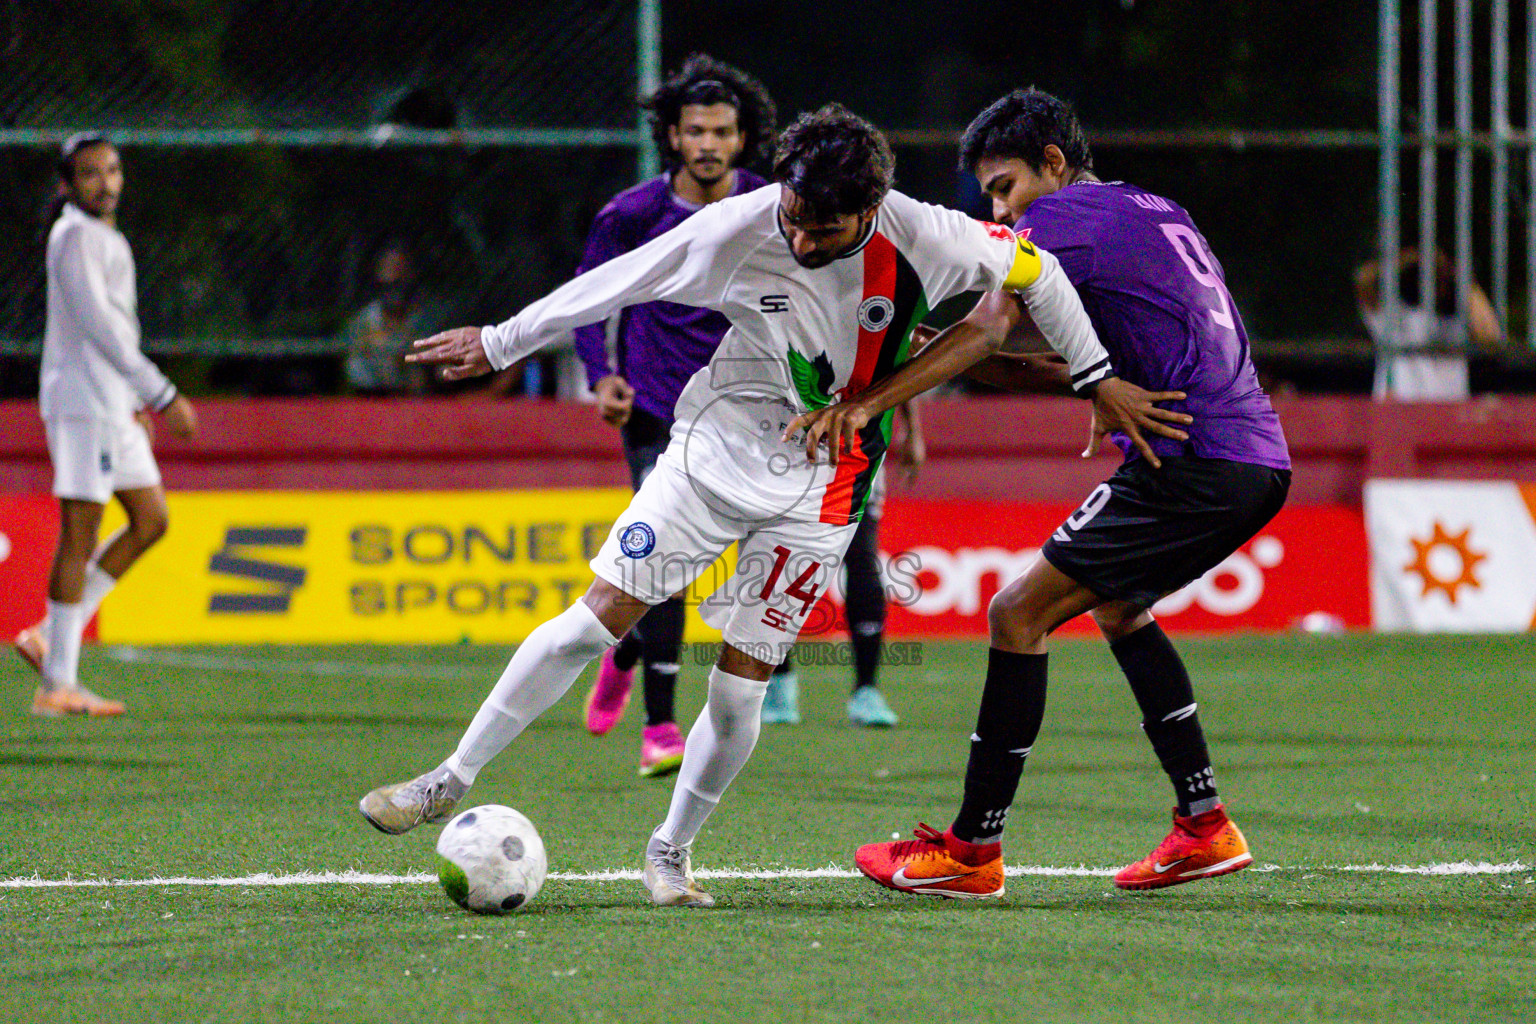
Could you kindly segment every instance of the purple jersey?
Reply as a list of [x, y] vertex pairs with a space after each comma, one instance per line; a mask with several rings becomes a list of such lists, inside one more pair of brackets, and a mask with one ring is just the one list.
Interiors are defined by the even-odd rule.
[[[1257, 380], [1243, 323], [1226, 287], [1223, 270], [1186, 211], [1173, 202], [1121, 182], [1080, 182], [1034, 201], [1016, 225], [1019, 233], [1057, 257], [1077, 291], [1119, 377], [1152, 391], [1185, 391], [1187, 399], [1164, 407], [1191, 414], [1188, 444], [1146, 433], [1158, 455], [1188, 455], [1288, 469], [1291, 461], [1278, 417]], [[1118, 433], [1111, 436], [1128, 458], [1137, 454], [1128, 437]]]
[[[616, 366], [608, 359], [605, 324], [586, 325], [574, 331], [577, 350], [586, 367], [589, 385], [616, 371], [636, 389], [635, 406], [670, 421], [678, 396], [690, 377], [710, 360], [731, 323], [719, 312], [663, 301], [625, 307], [619, 315], [616, 339]], [[600, 211], [594, 223], [577, 274], [583, 273], [666, 233], [703, 207], [680, 200], [670, 187], [670, 175], [665, 174], [621, 192]], [[764, 178], [738, 167], [733, 195], [742, 195], [766, 185]]]

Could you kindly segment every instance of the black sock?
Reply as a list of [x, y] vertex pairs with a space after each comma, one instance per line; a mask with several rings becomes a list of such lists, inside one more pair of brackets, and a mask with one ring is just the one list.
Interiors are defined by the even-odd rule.
[[854, 689], [878, 685], [878, 669], [883, 648], [883, 628], [881, 623], [862, 623], [850, 622], [850, 631], [855, 674]]
[[780, 675], [795, 672], [795, 667], [792, 647], [785, 654], [783, 661], [773, 670], [773, 675]]
[[966, 772], [964, 800], [952, 827], [955, 837], [968, 842], [987, 843], [1000, 841], [1026, 758], [1039, 733], [1045, 707], [1048, 656], [1007, 652], [993, 648], [989, 652], [988, 670]]
[[684, 604], [681, 599], [674, 598], [652, 608], [641, 621], [645, 664], [643, 679], [646, 725], [655, 725], [675, 720], [675, 693], [685, 616]]
[[1187, 670], [1165, 633], [1156, 621], [1110, 644], [1111, 650], [1126, 675], [1143, 716], [1142, 726], [1175, 790], [1180, 816], [1191, 816], [1214, 808], [1218, 800], [1210, 759], [1197, 714], [1197, 707]]
[[615, 667], [621, 671], [631, 671], [639, 661], [643, 648], [643, 643], [635, 628], [631, 628], [613, 649], [612, 661]]
[[876, 685], [883, 644], [883, 631], [886, 609], [886, 595], [881, 581], [878, 557], [878, 519], [867, 512], [846, 552], [845, 612], [850, 635], [855, 673], [855, 687]]

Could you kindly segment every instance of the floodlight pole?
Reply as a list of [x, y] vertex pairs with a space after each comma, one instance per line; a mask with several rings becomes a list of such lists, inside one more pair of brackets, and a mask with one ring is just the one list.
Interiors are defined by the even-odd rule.
[[[1454, 0], [1455, 110], [1456, 159], [1455, 168], [1455, 251], [1454, 256], [1456, 312], [1458, 341], [1464, 348], [1468, 342], [1468, 313], [1472, 274], [1472, 199], [1473, 177], [1472, 96], [1472, 0]], [[1423, 296], [1425, 302], [1433, 301]]]
[[[641, 97], [649, 96], [659, 88], [661, 77], [661, 0], [638, 0], [637, 11], [637, 94]], [[660, 174], [660, 157], [650, 131], [647, 112], [641, 110], [637, 115], [636, 129], [638, 138], [637, 155], [637, 171], [640, 180], [647, 180]]]
[[1526, 310], [1528, 347], [1536, 351], [1536, 145], [1532, 145], [1532, 135], [1536, 130], [1536, 1], [1527, 4], [1526, 63], [1526, 151], [1528, 182], [1527, 190], [1526, 247], [1527, 290]]
[[1418, 277], [1420, 301], [1427, 308], [1436, 288], [1436, 269], [1434, 255], [1437, 248], [1437, 221], [1438, 157], [1436, 137], [1439, 129], [1437, 48], [1438, 40], [1438, 0], [1420, 0], [1420, 169], [1419, 248], [1420, 256]]
[[1509, 0], [1493, 0], [1491, 12], [1491, 71], [1490, 94], [1491, 174], [1491, 226], [1490, 237], [1491, 257], [1490, 280], [1491, 299], [1502, 333], [1507, 332], [1508, 314], [1508, 264], [1509, 234], [1508, 213], [1510, 124], [1508, 108], [1509, 92]]
[[1400, 334], [1400, 299], [1397, 283], [1396, 267], [1400, 245], [1399, 205], [1401, 128], [1400, 123], [1400, 15], [1399, 0], [1379, 0], [1379, 60], [1378, 83], [1379, 155], [1379, 215], [1378, 238], [1379, 259], [1378, 290], [1384, 327], [1383, 337], [1388, 347], [1396, 347]]

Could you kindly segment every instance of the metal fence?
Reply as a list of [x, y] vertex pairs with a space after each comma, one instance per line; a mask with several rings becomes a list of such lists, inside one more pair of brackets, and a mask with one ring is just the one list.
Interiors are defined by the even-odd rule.
[[[1451, 193], [1455, 307], [1461, 346], [1467, 345], [1469, 296], [1474, 274], [1474, 200], [1480, 189], [1474, 175], [1474, 156], [1485, 152], [1488, 166], [1485, 245], [1490, 300], [1501, 324], [1510, 325], [1512, 265], [1509, 240], [1512, 209], [1524, 214], [1525, 238], [1524, 315], [1527, 347], [1536, 351], [1536, 220], [1536, 157], [1532, 157], [1532, 129], [1517, 131], [1511, 123], [1511, 2], [1498, 0], [1475, 6], [1472, 0], [1418, 0], [1417, 25], [1416, 110], [1404, 111], [1403, 0], [1379, 0], [1379, 225], [1378, 248], [1383, 267], [1391, 265], [1402, 244], [1404, 195], [1401, 150], [1417, 148], [1417, 248], [1424, 253], [1436, 251], [1441, 218], [1438, 207], [1444, 190], [1440, 150], [1454, 154]], [[1525, 103], [1527, 124], [1536, 123], [1536, 4], [1527, 4], [1525, 15]], [[1448, 25], [1452, 35], [1450, 131], [1444, 131], [1441, 41]], [[1484, 89], [1475, 79], [1478, 20], [1484, 14], [1488, 78]], [[1401, 323], [1401, 302], [1396, 288], [1382, 288], [1382, 313], [1388, 325]], [[1426, 259], [1419, 261], [1418, 295], [1434, 295], [1434, 264]], [[1527, 181], [1522, 191], [1511, 176], [1512, 166], [1523, 152], [1527, 159]], [[1485, 117], [1475, 117], [1474, 91], [1486, 94]], [[1405, 115], [1417, 120], [1417, 132], [1404, 130]]]
[[[0, 191], [0, 358], [0, 394], [28, 394], [43, 321], [42, 207], [54, 181], [54, 147], [70, 130], [105, 127], [121, 142], [129, 179], [121, 218], [139, 260], [141, 315], [150, 352], [198, 354], [215, 384], [285, 371], [267, 356], [336, 355], [348, 317], [372, 297], [373, 258], [387, 241], [409, 246], [445, 323], [499, 319], [570, 275], [593, 215], [608, 197], [657, 167], [633, 100], [657, 84], [661, 0], [530, 0], [498, 7], [289, 0], [55, 0], [0, 5], [0, 177], [13, 187]], [[1420, 236], [1430, 245], [1453, 219], [1457, 262], [1464, 276], [1476, 265], [1501, 310], [1536, 341], [1536, 318], [1525, 315], [1536, 289], [1536, 258], [1507, 242], [1536, 189], [1511, 172], [1530, 135], [1510, 128], [1507, 96], [1498, 85], [1509, 78], [1508, 0], [1478, 0], [1479, 35], [1497, 45], [1488, 119], [1471, 118], [1469, 72], [1457, 72], [1455, 131], [1438, 129], [1436, 89], [1441, 60], [1431, 48], [1417, 96], [1424, 133], [1401, 110], [1397, 73], [1383, 75], [1381, 130], [1246, 131], [1230, 128], [1091, 131], [1101, 168], [1190, 205], [1223, 261], [1256, 339], [1338, 338], [1362, 333], [1348, 282], [1357, 261], [1399, 225], [1400, 148], [1419, 146]], [[983, 206], [967, 176], [954, 174], [955, 128], [896, 132], [901, 187], [926, 200]], [[1400, 0], [1382, 0], [1383, 62], [1398, 55]], [[1284, 201], [1295, 182], [1323, 172], [1331, 185], [1300, 211]], [[1471, 39], [1471, 0], [1446, 0], [1459, 39]], [[1455, 181], [1436, 173], [1436, 149], [1455, 151]], [[1381, 189], [1381, 238], [1361, 198]], [[1434, 0], [1420, 0], [1431, 22], [1447, 29]], [[1506, 285], [1518, 274], [1529, 274], [1525, 289]], [[798, 106], [780, 96], [786, 116]]]
[[43, 207], [54, 186], [56, 145], [73, 130], [104, 129], [120, 144], [127, 176], [121, 220], [138, 256], [141, 316], [149, 351], [245, 356], [330, 353], [349, 314], [371, 297], [372, 262], [381, 247], [402, 244], [412, 251], [435, 306], [448, 321], [503, 316], [568, 276], [598, 205], [656, 164], [647, 133], [639, 130], [635, 97], [657, 82], [658, 0], [524, 0], [514, 5], [330, 3], [307, 0], [169, 0], [109, 5], [63, 0], [0, 7], [5, 73], [0, 79], [0, 176], [10, 185], [0, 198], [0, 354], [35, 355], [44, 314]]

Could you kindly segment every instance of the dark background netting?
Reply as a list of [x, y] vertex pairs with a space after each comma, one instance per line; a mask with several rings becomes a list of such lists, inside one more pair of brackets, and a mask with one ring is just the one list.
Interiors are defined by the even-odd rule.
[[37, 128], [109, 124], [121, 128], [365, 127], [385, 120], [391, 106], [406, 100], [419, 117], [466, 126], [533, 127], [627, 127], [632, 125], [635, 76], [635, 19], [633, 3], [565, 0], [518, 0], [508, 3], [381, 3], [362, 0], [13, 0], [0, 6], [7, 38], [0, 87], [0, 126]]
[[[386, 239], [408, 245], [442, 316], [461, 323], [499, 320], [571, 275], [596, 209], [636, 178], [637, 0], [536, 0], [501, 5], [376, 3], [363, 0], [0, 0], [0, 232], [0, 394], [32, 394], [43, 319], [42, 212], [53, 184], [52, 156], [61, 133], [92, 126], [121, 136], [128, 181], [120, 219], [139, 259], [141, 315], [150, 352], [181, 355], [178, 378], [194, 387], [282, 390], [329, 386], [329, 376], [284, 378], [281, 359], [337, 352], [345, 319], [371, 298], [371, 260]], [[775, 94], [782, 120], [836, 98], [896, 133], [899, 187], [920, 198], [987, 213], [972, 178], [955, 170], [954, 135], [981, 106], [1011, 86], [1033, 83], [1072, 98], [1093, 134], [1100, 175], [1134, 181], [1186, 205], [1211, 241], [1262, 358], [1308, 389], [1363, 388], [1370, 367], [1349, 278], [1376, 242], [1376, 153], [1370, 148], [1175, 146], [1134, 137], [1139, 130], [1373, 129], [1375, 120], [1375, 5], [1323, 10], [1280, 0], [1085, 0], [1079, 4], [888, 3], [853, 8], [811, 0], [663, 2], [662, 61], [667, 69], [701, 49], [753, 71]], [[1523, 164], [1513, 167], [1511, 334], [1524, 337]], [[1487, 283], [1486, 156], [1478, 156], [1474, 274]], [[1440, 239], [1451, 237], [1450, 154], [1442, 160]], [[1476, 109], [1485, 127], [1487, 67], [1480, 47]], [[1414, 75], [1405, 74], [1405, 129], [1415, 128]], [[391, 126], [439, 132], [405, 145]], [[1404, 195], [1417, 194], [1412, 154], [1404, 162]], [[1488, 3], [1475, 0], [1476, 34], [1485, 39]], [[1417, 4], [1405, 7], [1404, 38], [1412, 48]], [[229, 142], [229, 130], [266, 131], [266, 138]], [[1451, 106], [1448, 68], [1442, 68], [1443, 120]], [[1352, 347], [1352, 363], [1312, 358]], [[1413, 242], [1412, 203], [1405, 203], [1405, 242]]]

